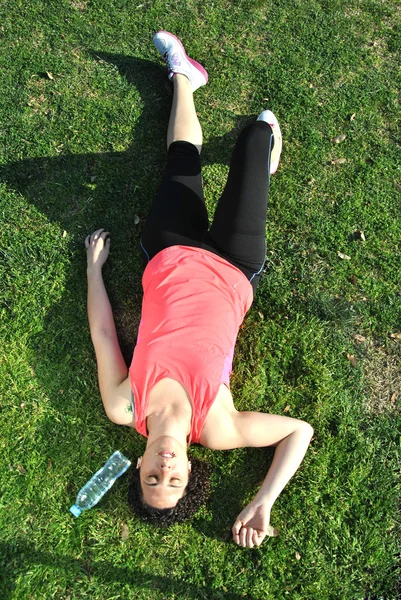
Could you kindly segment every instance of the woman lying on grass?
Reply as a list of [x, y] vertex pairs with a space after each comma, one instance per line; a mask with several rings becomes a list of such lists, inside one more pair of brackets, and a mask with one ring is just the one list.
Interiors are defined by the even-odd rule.
[[194, 107], [193, 92], [207, 83], [208, 75], [202, 66], [187, 56], [181, 42], [170, 33], [161, 31], [153, 37], [156, 47], [167, 63], [175, 89], [167, 135], [168, 159], [164, 178], [144, 227], [141, 246], [148, 263], [144, 271], [142, 316], [135, 350], [129, 372], [122, 356], [117, 337], [111, 308], [102, 277], [102, 267], [109, 255], [110, 241], [109, 233], [100, 228], [86, 239], [88, 266], [88, 311], [91, 334], [96, 353], [100, 391], [106, 413], [113, 422], [133, 427], [148, 438], [145, 453], [138, 461], [129, 493], [130, 505], [142, 518], [157, 524], [168, 524], [190, 518], [207, 498], [209, 465], [188, 459], [187, 447], [192, 441], [216, 450], [250, 447], [276, 446], [274, 459], [262, 485], [252, 502], [239, 514], [232, 529], [234, 541], [242, 547], [259, 546], [266, 536], [272, 505], [301, 463], [313, 433], [312, 427], [304, 421], [256, 412], [238, 412], [228, 386], [237, 331], [252, 303], [265, 260], [265, 224], [270, 174], [277, 170], [282, 145], [280, 129], [276, 117], [267, 110], [241, 132], [233, 154], [227, 184], [217, 206], [210, 230], [202, 189], [200, 158], [202, 132]]

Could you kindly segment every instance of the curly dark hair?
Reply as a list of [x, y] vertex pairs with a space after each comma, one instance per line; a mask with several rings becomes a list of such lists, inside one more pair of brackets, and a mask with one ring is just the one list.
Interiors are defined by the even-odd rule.
[[196, 459], [191, 459], [191, 470], [184, 497], [180, 498], [176, 505], [172, 508], [158, 509], [144, 502], [140, 479], [140, 469], [132, 469], [132, 476], [128, 492], [128, 500], [133, 512], [143, 520], [158, 526], [167, 526], [190, 519], [206, 501], [210, 492], [210, 479], [211, 467], [209, 463]]

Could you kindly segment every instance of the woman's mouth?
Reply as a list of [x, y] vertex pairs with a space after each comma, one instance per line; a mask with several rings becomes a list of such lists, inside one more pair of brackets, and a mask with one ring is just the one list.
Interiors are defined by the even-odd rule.
[[163, 458], [173, 458], [176, 456], [174, 452], [172, 451], [160, 451], [162, 452], [158, 452], [157, 455], [162, 457]]

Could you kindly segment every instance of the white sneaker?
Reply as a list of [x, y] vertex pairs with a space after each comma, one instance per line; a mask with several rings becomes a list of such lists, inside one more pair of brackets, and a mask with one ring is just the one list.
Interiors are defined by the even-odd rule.
[[156, 47], [168, 66], [168, 75], [169, 79], [173, 78], [174, 74], [183, 74], [190, 80], [193, 91], [206, 84], [208, 80], [208, 74], [201, 64], [188, 57], [182, 44], [178, 38], [172, 34], [166, 31], [159, 31], [154, 35], [153, 40]]
[[270, 161], [270, 174], [274, 174], [277, 170], [282, 149], [282, 137], [280, 127], [277, 119], [273, 113], [269, 110], [265, 110], [258, 116], [257, 120], [266, 122], [272, 127], [274, 138], [274, 146], [271, 154]]

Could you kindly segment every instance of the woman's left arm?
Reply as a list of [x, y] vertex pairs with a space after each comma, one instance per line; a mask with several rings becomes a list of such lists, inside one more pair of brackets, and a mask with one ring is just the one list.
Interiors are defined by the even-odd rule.
[[102, 229], [99, 229], [85, 239], [85, 246], [87, 251], [88, 309], [88, 317], [92, 341], [94, 346], [97, 362], [99, 387], [104, 408], [109, 419], [118, 424], [132, 425], [133, 418], [130, 401], [130, 386], [128, 378], [128, 369], [123, 357], [118, 340], [112, 310], [102, 276], [102, 268], [108, 257], [110, 242], [109, 234]]

